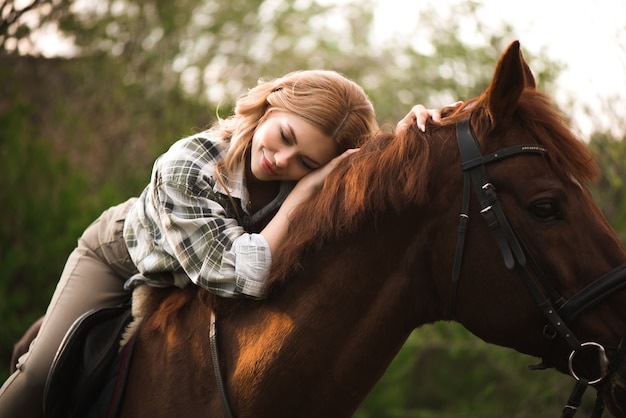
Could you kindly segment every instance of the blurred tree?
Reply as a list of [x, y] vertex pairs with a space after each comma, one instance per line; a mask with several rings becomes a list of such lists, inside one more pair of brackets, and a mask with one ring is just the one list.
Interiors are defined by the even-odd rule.
[[616, 138], [607, 132], [596, 132], [592, 136], [589, 146], [599, 162], [602, 174], [598, 183], [591, 186], [591, 190], [596, 200], [613, 227], [617, 230], [622, 242], [626, 245], [626, 182], [625, 178], [626, 166], [626, 138]]
[[[431, 6], [415, 17], [414, 28], [403, 28], [401, 37], [383, 42], [373, 38], [373, 15], [375, 0], [334, 2], [307, 0], [242, 0], [219, 2], [198, 0], [168, 1], [104, 0], [97, 2], [79, 1], [59, 4], [58, 27], [66, 38], [72, 39], [78, 56], [91, 57], [103, 54], [116, 57], [124, 67], [122, 80], [126, 85], [135, 83], [144, 86], [148, 98], [158, 90], [181, 88], [193, 100], [207, 101], [213, 106], [222, 103], [228, 109], [244, 90], [254, 85], [259, 77], [276, 77], [293, 70], [308, 68], [330, 68], [344, 73], [363, 85], [375, 104], [381, 121], [398, 121], [414, 103], [428, 103], [438, 106], [457, 99], [473, 97], [486, 85], [493, 71], [493, 64], [507, 43], [513, 39], [512, 28], [505, 24], [489, 31], [476, 22], [473, 34], [482, 42], [464, 43], [462, 33], [467, 22], [478, 21], [476, 14], [481, 5], [469, 0], [455, 5], [454, 13], [467, 19], [451, 19]], [[528, 56], [547, 92], [561, 67], [540, 53], [537, 57]]]
[[34, 29], [39, 30], [49, 24], [55, 25], [72, 0], [26, 0], [22, 1], [6, 0], [0, 0], [0, 52], [5, 53], [11, 51], [15, 53], [31, 50], [35, 48], [34, 41], [31, 35]]

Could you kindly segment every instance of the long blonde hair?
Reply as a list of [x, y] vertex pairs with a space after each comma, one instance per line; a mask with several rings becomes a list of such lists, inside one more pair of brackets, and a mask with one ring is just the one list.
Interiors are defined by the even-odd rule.
[[328, 70], [308, 70], [289, 73], [285, 76], [268, 81], [260, 80], [256, 87], [251, 89], [237, 101], [233, 115], [226, 119], [219, 120], [215, 127], [223, 138], [229, 139], [230, 145], [225, 158], [218, 164], [216, 172], [221, 174], [234, 171], [236, 167], [245, 162], [246, 154], [250, 147], [253, 135], [257, 127], [267, 116], [272, 111], [280, 110], [289, 112], [309, 122], [323, 133], [336, 141], [339, 154], [347, 149], [359, 147], [367, 137], [378, 129], [373, 106], [366, 94], [360, 86], [337, 72]]

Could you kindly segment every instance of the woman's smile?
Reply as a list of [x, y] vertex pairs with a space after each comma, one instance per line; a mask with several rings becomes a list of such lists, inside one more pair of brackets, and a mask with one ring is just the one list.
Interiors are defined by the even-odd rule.
[[262, 157], [261, 166], [266, 173], [272, 176], [277, 176], [278, 174], [273, 165], [265, 155], [263, 152]]

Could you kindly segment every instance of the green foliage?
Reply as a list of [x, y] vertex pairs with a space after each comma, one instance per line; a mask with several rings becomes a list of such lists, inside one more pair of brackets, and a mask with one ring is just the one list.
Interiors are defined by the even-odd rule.
[[[514, 39], [512, 28], [504, 23], [488, 32], [478, 24], [472, 33], [483, 42], [465, 43], [461, 22], [432, 7], [416, 17], [414, 27], [403, 28], [404, 37], [383, 42], [372, 38], [374, 0], [331, 3], [311, 0], [243, 0], [223, 2], [208, 2], [200, 0], [170, 1], [105, 0], [68, 11], [59, 21], [60, 27], [75, 40], [80, 56], [91, 57], [103, 54], [117, 57], [124, 66], [120, 74], [125, 84], [141, 84], [148, 95], [180, 87], [193, 100], [207, 100], [213, 108], [219, 104], [232, 106], [236, 98], [259, 79], [277, 77], [293, 70], [312, 68], [328, 68], [342, 72], [362, 85], [375, 103], [380, 122], [395, 122], [404, 116], [413, 104], [422, 103], [440, 106], [455, 100], [473, 97], [486, 87], [496, 60], [507, 43]], [[527, 54], [539, 79], [547, 90], [561, 67], [543, 55], [535, 56]], [[456, 3], [454, 13], [458, 16], [476, 16], [480, 6], [471, 1]], [[419, 46], [410, 40], [422, 40]]]
[[[414, 332], [377, 385], [354, 416], [356, 418], [463, 418], [467, 417], [496, 418], [507, 416], [519, 418], [529, 418], [559, 416], [575, 383], [572, 379], [553, 370], [539, 371], [528, 371], [528, 365], [538, 363], [538, 360], [508, 349], [487, 344], [470, 333], [457, 323], [439, 323], [422, 327]], [[590, 392], [584, 398], [579, 413], [583, 416], [590, 416], [595, 396]]]
[[[90, 199], [83, 199], [87, 173], [69, 166], [67, 159], [55, 153], [35, 124], [28, 123], [37, 105], [26, 100], [14, 91], [13, 100], [6, 103], [0, 116], [0, 157], [3, 161], [0, 176], [3, 180], [0, 190], [0, 199], [3, 203], [0, 210], [3, 221], [0, 225], [0, 261], [3, 267], [0, 271], [0, 298], [4, 301], [0, 306], [0, 314], [3, 318], [0, 339], [4, 342], [14, 341], [36, 317], [42, 314], [51, 294], [55, 281], [51, 272], [58, 276], [68, 252], [60, 253], [60, 249], [71, 247], [86, 224], [86, 218], [80, 216], [91, 204]], [[7, 79], [7, 73], [0, 74], [0, 85], [15, 88]], [[3, 358], [7, 358], [8, 344], [3, 344], [2, 349]]]
[[617, 230], [622, 242], [626, 245], [626, 182], [624, 173], [626, 172], [626, 138], [617, 139], [608, 133], [597, 132], [593, 135], [589, 144], [590, 148], [596, 157], [599, 163], [601, 171], [601, 176], [597, 184], [592, 185], [591, 190], [596, 200], [613, 227]]
[[[91, 60], [51, 60], [0, 56], [0, 157], [4, 163], [0, 166], [1, 189], [0, 257], [3, 267], [0, 271], [0, 313], [3, 319], [0, 328], [0, 355], [8, 366], [12, 345], [35, 319], [43, 314], [68, 256], [82, 232], [103, 210], [141, 192], [147, 183], [153, 160], [175, 140], [207, 125], [211, 121], [205, 106], [189, 102], [174, 90], [153, 96], [154, 101], [146, 101], [146, 95], [140, 85], [125, 85], [119, 81], [119, 63], [105, 57], [97, 57]], [[0, 378], [6, 378], [3, 367]]]

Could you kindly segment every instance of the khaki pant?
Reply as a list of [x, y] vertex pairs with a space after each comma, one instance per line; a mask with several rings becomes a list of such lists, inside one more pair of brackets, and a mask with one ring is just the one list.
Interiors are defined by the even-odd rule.
[[130, 295], [123, 287], [125, 280], [135, 273], [136, 269], [130, 258], [122, 233], [125, 216], [135, 199], [132, 199], [106, 211], [93, 223], [89, 226], [78, 241], [78, 246], [69, 257], [48, 308], [40, 331], [27, 353], [21, 357], [15, 373], [9, 377], [0, 390], [0, 418], [12, 418], [25, 417], [32, 418], [43, 417], [43, 392], [48, 373], [57, 350], [66, 332], [77, 318], [88, 311], [96, 308], [117, 306], [125, 301]]

